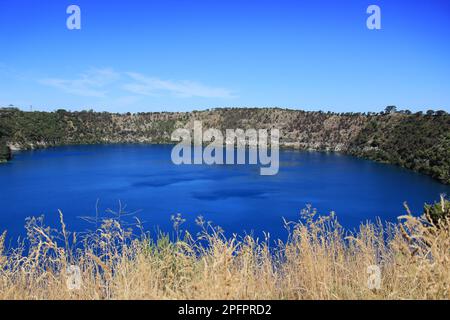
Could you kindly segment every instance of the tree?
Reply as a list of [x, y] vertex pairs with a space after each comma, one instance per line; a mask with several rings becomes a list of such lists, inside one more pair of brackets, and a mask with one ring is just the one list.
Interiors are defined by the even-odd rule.
[[397, 110], [396, 106], [387, 106], [385, 109], [385, 113], [388, 114], [395, 113]]
[[9, 147], [3, 142], [0, 142], [0, 162], [5, 161], [7, 161], [11, 159], [11, 151]]

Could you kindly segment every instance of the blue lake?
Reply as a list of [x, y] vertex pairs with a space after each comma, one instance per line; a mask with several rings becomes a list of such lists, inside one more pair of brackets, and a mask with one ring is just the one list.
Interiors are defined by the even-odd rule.
[[439, 183], [426, 176], [396, 167], [332, 153], [280, 151], [280, 170], [276, 176], [260, 176], [258, 165], [173, 165], [170, 156], [172, 145], [98, 145], [94, 146], [73, 146], [15, 153], [14, 161], [0, 166], [0, 230], [8, 230], [10, 237], [23, 236], [25, 217], [44, 215], [49, 225], [58, 226], [58, 209], [63, 211], [68, 230], [81, 231], [93, 227], [78, 217], [83, 216], [95, 216], [97, 198], [100, 215], [109, 208], [117, 211], [119, 199], [129, 212], [139, 210], [137, 216], [143, 221], [146, 230], [153, 232], [157, 230], [172, 231], [171, 215], [179, 213], [187, 220], [183, 228], [198, 232], [194, 219], [200, 215], [222, 227], [228, 235], [232, 233], [246, 234], [252, 232], [259, 237], [263, 237], [262, 231], [270, 232], [272, 239], [287, 237], [282, 218], [289, 220], [298, 220], [300, 211], [309, 203], [323, 214], [334, 211], [343, 225], [348, 228], [357, 227], [361, 222], [379, 217], [384, 221], [396, 221], [396, 217], [405, 213], [403, 202], [407, 202], [415, 214], [420, 213], [424, 203], [437, 201], [440, 193], [450, 194], [450, 187]]

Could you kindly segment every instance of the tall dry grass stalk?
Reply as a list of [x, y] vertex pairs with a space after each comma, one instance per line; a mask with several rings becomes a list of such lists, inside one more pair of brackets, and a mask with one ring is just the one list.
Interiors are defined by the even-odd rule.
[[[242, 239], [224, 237], [222, 231], [199, 219], [202, 232], [199, 236], [194, 237], [187, 233], [176, 241], [171, 241], [165, 236], [160, 236], [156, 242], [146, 234], [136, 238], [129, 230], [125, 230], [117, 220], [105, 220], [97, 230], [79, 240], [67, 231], [61, 214], [62, 231], [57, 233], [44, 225], [42, 218], [30, 218], [27, 223], [28, 244], [4, 252], [5, 232], [0, 238], [0, 299], [450, 299], [450, 219], [442, 219], [438, 225], [428, 223], [425, 219], [412, 217], [408, 215], [401, 217], [398, 224], [367, 223], [360, 226], [358, 231], [351, 234], [345, 232], [333, 215], [324, 217], [318, 216], [314, 210], [307, 208], [303, 213], [303, 218], [300, 222], [286, 224], [289, 231], [289, 240], [272, 245], [249, 236]], [[381, 268], [381, 286], [377, 289], [369, 289], [367, 267], [375, 264]], [[81, 289], [69, 289], [67, 282], [71, 275], [67, 273], [71, 265], [79, 266], [81, 274]], [[82, 245], [74, 246], [81, 241]]]

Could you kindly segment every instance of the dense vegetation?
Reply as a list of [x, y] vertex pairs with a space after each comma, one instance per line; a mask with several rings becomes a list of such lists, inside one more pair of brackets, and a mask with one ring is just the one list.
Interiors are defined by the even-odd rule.
[[11, 159], [11, 151], [9, 147], [7, 146], [5, 142], [1, 141], [0, 142], [0, 163], [3, 162], [7, 161]]
[[450, 115], [446, 114], [438, 115], [429, 115], [415, 114], [411, 115], [395, 114], [378, 116], [369, 120], [367, 125], [363, 128], [358, 136], [351, 144], [349, 149], [349, 153], [378, 161], [399, 165], [403, 167], [429, 175], [445, 183], [450, 183]]
[[281, 146], [299, 149], [342, 152], [378, 161], [394, 164], [419, 172], [427, 174], [445, 183], [450, 183], [450, 115], [442, 111], [411, 114], [409, 111], [397, 112], [393, 106], [377, 114], [309, 112], [275, 108], [228, 108], [180, 113], [161, 112], [130, 114], [99, 113], [90, 111], [74, 112], [59, 110], [52, 112], [25, 112], [12, 108], [0, 109], [0, 161], [8, 159], [9, 150], [6, 146], [16, 149], [26, 149], [69, 144], [124, 143], [169, 143], [172, 131], [177, 128], [191, 128], [194, 120], [202, 120], [205, 128], [231, 129], [240, 128], [279, 128], [281, 132]]

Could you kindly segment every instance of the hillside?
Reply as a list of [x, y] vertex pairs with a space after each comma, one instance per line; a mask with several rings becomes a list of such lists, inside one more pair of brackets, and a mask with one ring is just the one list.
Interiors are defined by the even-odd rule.
[[24, 112], [17, 109], [0, 109], [0, 161], [9, 159], [9, 149], [15, 150], [74, 144], [121, 143], [169, 143], [171, 133], [177, 128], [191, 128], [194, 120], [203, 120], [203, 128], [233, 129], [238, 128], [278, 128], [281, 132], [281, 146], [305, 150], [330, 151], [340, 152], [382, 162], [394, 164], [429, 175], [445, 183], [450, 184], [450, 115], [443, 112], [433, 112], [412, 114], [403, 112], [372, 114], [348, 113], [340, 114], [271, 108], [233, 108], [186, 112], [162, 112], [129, 114], [101, 113], [89, 111], [71, 112], [60, 110], [53, 112]]

